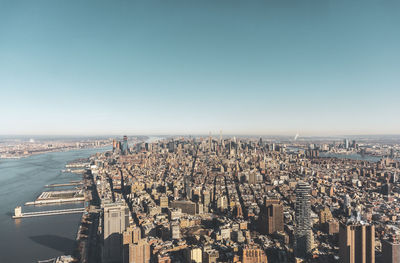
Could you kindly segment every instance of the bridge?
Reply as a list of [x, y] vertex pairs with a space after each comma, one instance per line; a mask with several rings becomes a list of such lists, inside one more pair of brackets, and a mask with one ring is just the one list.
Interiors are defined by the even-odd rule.
[[22, 213], [22, 209], [20, 206], [15, 208], [15, 212], [14, 216], [11, 217], [15, 219], [22, 218], [33, 217], [44, 216], [57, 215], [66, 214], [83, 213], [85, 210], [85, 208], [78, 208], [66, 209], [56, 210], [46, 211], [32, 212]]

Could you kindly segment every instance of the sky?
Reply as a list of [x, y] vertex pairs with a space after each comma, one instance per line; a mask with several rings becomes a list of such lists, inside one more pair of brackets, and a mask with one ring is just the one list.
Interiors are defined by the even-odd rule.
[[198, 134], [219, 133], [227, 134], [281, 135], [400, 134], [400, 15], [400, 3], [396, 0], [242, 0], [148, 0], [144, 1], [58, 0], [0, 0], [0, 134], [104, 135], [109, 134]]

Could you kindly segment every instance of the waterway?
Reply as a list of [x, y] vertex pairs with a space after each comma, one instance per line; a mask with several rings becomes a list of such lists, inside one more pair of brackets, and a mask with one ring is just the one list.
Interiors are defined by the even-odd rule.
[[345, 159], [359, 160], [372, 162], [376, 162], [380, 161], [380, 160], [385, 157], [368, 155], [363, 155], [356, 153], [352, 154], [334, 153], [332, 153], [320, 152], [319, 157], [331, 157]]
[[[62, 173], [61, 170], [65, 168], [65, 164], [78, 158], [85, 158], [97, 152], [108, 150], [110, 148], [101, 148], [97, 149], [86, 149], [61, 152], [56, 152], [41, 154], [19, 159], [0, 159], [0, 263], [16, 263], [35, 262], [65, 254], [69, 254], [73, 251], [77, 230], [80, 222], [81, 214], [73, 214], [26, 218], [15, 220], [11, 218], [16, 206], [21, 206], [28, 201], [32, 201], [42, 192], [50, 189], [43, 187], [48, 184], [64, 183], [74, 180], [80, 180], [82, 175], [69, 173]], [[83, 207], [82, 203], [70, 204], [46, 206], [23, 206], [23, 212], [70, 208]]]

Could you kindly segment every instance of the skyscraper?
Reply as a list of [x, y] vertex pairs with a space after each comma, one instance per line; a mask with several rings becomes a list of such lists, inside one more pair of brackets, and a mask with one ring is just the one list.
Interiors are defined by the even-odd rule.
[[122, 259], [122, 234], [126, 229], [129, 223], [129, 210], [127, 206], [122, 202], [116, 203], [103, 204], [103, 235], [104, 239], [103, 250], [103, 262], [120, 262]]
[[340, 262], [345, 263], [375, 263], [375, 225], [367, 225], [359, 223], [349, 224], [341, 223], [339, 233], [339, 244], [340, 248], [339, 250]]
[[130, 262], [129, 259], [130, 258], [129, 253], [131, 249], [130, 246], [132, 244], [138, 244], [141, 239], [141, 232], [140, 228], [134, 225], [130, 225], [123, 233], [123, 263], [128, 263]]
[[117, 142], [114, 138], [113, 140], [113, 144], [112, 142], [113, 149], [113, 153], [117, 147]]
[[283, 217], [283, 206], [280, 204], [273, 204], [267, 207], [267, 231], [269, 235], [278, 231], [282, 231], [284, 230]]
[[400, 242], [393, 236], [388, 239], [386, 239], [382, 240], [382, 249], [383, 261], [381, 262], [390, 263], [396, 263], [400, 262]]
[[129, 263], [149, 263], [150, 261], [151, 254], [150, 253], [150, 246], [146, 239], [142, 239], [137, 242], [138, 243], [129, 244]]
[[296, 193], [295, 216], [295, 245], [294, 243], [295, 255], [297, 257], [303, 258], [311, 251], [313, 242], [312, 235], [312, 225], [310, 213], [311, 213], [310, 194], [311, 189], [309, 184], [303, 181], [299, 181], [296, 188]]
[[259, 248], [254, 246], [248, 246], [244, 248], [243, 247], [242, 256], [242, 262], [245, 263], [266, 263], [268, 262], [267, 257], [262, 249]]
[[126, 135], [124, 136], [123, 137], [122, 150], [122, 154], [124, 155], [128, 154], [128, 139]]
[[349, 140], [348, 139], [344, 139], [344, 147], [345, 149], [349, 149]]
[[174, 221], [170, 223], [170, 227], [171, 237], [173, 239], [179, 239], [181, 238], [180, 227], [179, 223], [178, 221]]
[[270, 204], [262, 209], [260, 217], [260, 224], [261, 224], [259, 228], [262, 233], [268, 234], [272, 234], [278, 231], [283, 231], [284, 229], [283, 218], [283, 207], [281, 204], [277, 203], [272, 203], [274, 204]]

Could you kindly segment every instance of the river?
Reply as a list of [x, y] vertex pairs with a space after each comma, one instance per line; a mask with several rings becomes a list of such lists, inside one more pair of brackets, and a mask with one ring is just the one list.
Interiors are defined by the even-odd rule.
[[[65, 164], [78, 158], [85, 158], [97, 152], [108, 150], [110, 148], [101, 148], [97, 149], [86, 149], [47, 153], [19, 159], [0, 159], [0, 263], [16, 263], [35, 262], [65, 254], [70, 254], [74, 246], [75, 239], [81, 216], [81, 214], [73, 214], [26, 218], [15, 220], [11, 218], [15, 207], [23, 204], [28, 201], [33, 201], [44, 189], [46, 184], [61, 183], [82, 179], [80, 174], [62, 173], [61, 170], [65, 168]], [[45, 210], [82, 207], [82, 203], [73, 204], [35, 207], [29, 207], [23, 206], [23, 212]]]
[[[319, 157], [331, 157], [345, 159], [359, 160], [373, 162], [377, 162], [386, 157], [378, 156], [366, 155], [362, 155], [357, 153], [351, 154], [338, 153], [320, 152], [319, 155]], [[397, 157], [396, 160], [399, 160]]]

